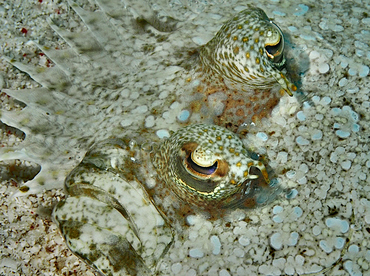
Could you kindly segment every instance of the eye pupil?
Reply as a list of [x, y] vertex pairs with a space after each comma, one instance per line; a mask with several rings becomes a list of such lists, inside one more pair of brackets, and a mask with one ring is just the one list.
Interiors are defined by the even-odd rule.
[[188, 165], [196, 172], [202, 174], [206, 175], [210, 175], [214, 173], [217, 170], [218, 164], [217, 160], [213, 165], [206, 167], [200, 166], [193, 161], [191, 157], [191, 155], [189, 155], [186, 160]]
[[278, 44], [272, 46], [268, 45], [265, 48], [268, 53], [273, 56], [277, 55], [278, 53], [279, 55], [279, 52], [281, 44], [281, 39]]
[[265, 49], [267, 54], [273, 61], [274, 62], [278, 62], [280, 61], [282, 56], [283, 44], [282, 39], [280, 39], [278, 43], [275, 45], [269, 45], [265, 46]]

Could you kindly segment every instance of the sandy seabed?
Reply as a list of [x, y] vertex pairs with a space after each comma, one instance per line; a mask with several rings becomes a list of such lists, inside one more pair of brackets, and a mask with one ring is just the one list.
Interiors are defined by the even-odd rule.
[[[267, 156], [273, 169], [281, 173], [279, 179], [283, 186], [293, 189], [291, 199], [281, 198], [265, 206], [250, 211], [236, 212], [232, 221], [217, 220], [212, 222], [201, 219], [184, 230], [158, 268], [158, 275], [370, 275], [370, 155], [369, 151], [370, 131], [369, 69], [370, 63], [370, 29], [369, 4], [365, 1], [288, 1], [259, 1], [258, 5], [289, 35], [289, 39], [300, 48], [293, 51], [295, 59], [307, 69], [302, 76], [302, 88], [310, 102], [300, 106], [292, 99], [284, 97], [267, 123], [249, 133], [244, 139], [259, 152]], [[35, 175], [39, 168], [32, 162], [6, 160], [1, 165], [1, 178], [0, 275], [94, 275], [93, 271], [69, 251], [50, 216], [53, 206], [65, 196], [61, 187], [24, 197], [13, 197], [24, 181]], [[72, 28], [83, 29], [83, 23], [66, 2], [8, 0], [2, 3], [0, 10], [2, 24], [0, 38], [3, 57], [13, 52], [15, 56], [24, 56], [32, 64], [48, 63], [44, 56], [30, 52], [33, 48], [27, 41], [41, 41], [49, 46], [63, 48], [67, 45], [49, 26], [45, 18], [51, 17]], [[200, 13], [199, 20], [182, 21], [182, 26], [189, 24], [198, 24], [205, 34], [197, 33], [187, 34], [195, 45], [215, 33], [219, 27], [212, 25], [207, 31], [207, 13], [214, 21], [217, 14], [221, 17], [219, 24], [226, 20], [222, 15], [235, 13], [244, 4], [234, 1], [226, 4], [221, 1], [217, 5], [187, 4], [194, 14]], [[39, 84], [1, 58], [0, 89], [13, 89], [36, 88]], [[1, 125], [1, 143], [3, 147], [15, 147], [22, 144], [24, 133], [7, 125]], [[18, 111], [25, 105], [2, 93], [2, 110]], [[95, 6], [82, 2], [84, 8], [88, 9]]]

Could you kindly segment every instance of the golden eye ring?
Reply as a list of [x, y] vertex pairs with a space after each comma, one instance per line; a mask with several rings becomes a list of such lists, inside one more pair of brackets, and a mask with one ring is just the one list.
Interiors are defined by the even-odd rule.
[[183, 158], [183, 165], [186, 170], [192, 175], [201, 179], [211, 179], [209, 178], [215, 179], [226, 176], [229, 170], [229, 166], [227, 162], [223, 160], [217, 159], [212, 162], [208, 165], [199, 163], [194, 156], [195, 151], [199, 144], [192, 142], [188, 143], [184, 144], [181, 150]]
[[281, 59], [283, 55], [284, 46], [284, 38], [282, 32], [278, 26], [272, 22], [271, 22], [279, 34], [279, 39], [276, 41], [269, 41], [265, 43], [265, 51], [268, 57], [274, 62], [280, 62]]
[[192, 173], [197, 174], [198, 174], [204, 177], [205, 176], [211, 177], [217, 170], [219, 165], [219, 162], [216, 160], [212, 165], [208, 166], [203, 166], [194, 161], [193, 154], [195, 152], [192, 152], [185, 160], [186, 166], [188, 170], [192, 171]]

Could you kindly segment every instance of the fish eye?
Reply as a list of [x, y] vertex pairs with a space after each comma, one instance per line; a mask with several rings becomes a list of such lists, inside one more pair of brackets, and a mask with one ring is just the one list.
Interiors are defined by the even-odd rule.
[[216, 161], [210, 166], [203, 166], [199, 164], [196, 163], [193, 159], [193, 151], [185, 160], [186, 165], [188, 169], [192, 170], [192, 171], [200, 174], [205, 176], [209, 176], [215, 173], [218, 167], [218, 161]]
[[[197, 149], [199, 144], [194, 142], [190, 142], [184, 144], [181, 150], [180, 156], [182, 156], [182, 164], [185, 170], [191, 175], [198, 179], [217, 179], [226, 175], [228, 170], [228, 166], [227, 162], [218, 159], [210, 158], [205, 158], [204, 152], [199, 153]], [[199, 158], [199, 155], [203, 157]]]
[[270, 60], [275, 63], [279, 63], [282, 60], [283, 56], [284, 44], [284, 40], [283, 35], [279, 27], [275, 24], [271, 22], [274, 26], [276, 31], [271, 35], [270, 39], [266, 41], [265, 46], [265, 51]]
[[278, 43], [275, 45], [266, 45], [265, 47], [266, 53], [271, 60], [275, 62], [279, 62], [282, 56], [282, 52], [284, 47], [284, 43], [282, 39], [280, 39]]

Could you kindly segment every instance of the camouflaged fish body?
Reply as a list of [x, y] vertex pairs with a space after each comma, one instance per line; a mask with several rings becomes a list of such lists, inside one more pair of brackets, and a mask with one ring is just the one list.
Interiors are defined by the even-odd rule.
[[249, 150], [245, 148], [243, 144], [235, 134], [221, 127], [199, 124], [186, 127], [179, 130], [161, 144], [153, 157], [153, 163], [160, 177], [183, 201], [206, 208], [225, 208], [231, 205], [238, 208], [249, 208], [264, 203], [274, 196], [278, 189], [276, 181], [271, 178], [262, 162], [252, 158]]
[[174, 239], [174, 231], [162, 213], [157, 210], [146, 192], [146, 183], [142, 177], [141, 167], [150, 168], [148, 156], [132, 141], [130, 142], [118, 139], [110, 139], [97, 144], [89, 150], [83, 160], [68, 176], [65, 184], [69, 197], [58, 204], [53, 213], [53, 219], [58, 225], [69, 248], [102, 275], [152, 275], [163, 255], [167, 253]]
[[[211, 105], [201, 111], [194, 102], [201, 96], [187, 82], [190, 70], [177, 66], [180, 47], [176, 47], [175, 32], [163, 33], [174, 29], [177, 21], [168, 19], [169, 28], [164, 28], [142, 2], [130, 3], [133, 9], [129, 9], [119, 1], [115, 1], [112, 10], [110, 1], [98, 0], [102, 11], [88, 12], [70, 1], [70, 4], [89, 29], [80, 33], [68, 32], [51, 21], [50, 26], [72, 47], [61, 50], [36, 45], [54, 64], [51, 68], [43, 66], [36, 67], [7, 59], [29, 75], [43, 87], [18, 91], [8, 90], [4, 92], [27, 104], [20, 112], [2, 112], [2, 121], [26, 132], [26, 139], [19, 148], [2, 149], [1, 156], [2, 160], [18, 158], [33, 161], [41, 165], [42, 169], [35, 179], [21, 188], [20, 195], [60, 186], [68, 173], [65, 183], [68, 198], [58, 204], [53, 215], [70, 249], [102, 275], [138, 275], [153, 274], [162, 257], [170, 250], [174, 237], [174, 231], [163, 212], [156, 207], [147, 190], [159, 181], [185, 203], [207, 209], [248, 208], [267, 202], [275, 197], [279, 189], [263, 163], [254, 159], [236, 135], [224, 128], [200, 123], [222, 122], [214, 118], [215, 112]], [[254, 99], [255, 87], [263, 88], [262, 95], [269, 95], [271, 83], [284, 85], [285, 79], [271, 62], [282, 62], [282, 34], [258, 8], [239, 13], [236, 20], [228, 21], [214, 39], [201, 49], [201, 64], [189, 64], [205, 69], [204, 74], [217, 74], [227, 83], [226, 95], [243, 82], [240, 97], [250, 101], [243, 106], [251, 116], [258, 111], [249, 102], [265, 103], [260, 95]], [[241, 36], [234, 40], [233, 36], [239, 28], [238, 21], [252, 20], [242, 26], [252, 43], [241, 45], [244, 40]], [[236, 62], [248, 62], [249, 73], [242, 77]], [[212, 95], [213, 83], [202, 82], [207, 99]], [[229, 113], [238, 114], [238, 109], [225, 105], [221, 113], [227, 117]], [[109, 21], [109, 16], [122, 20], [123, 29]], [[159, 143], [150, 156], [145, 148], [152, 143]], [[275, 57], [267, 62], [263, 57], [267, 52]], [[240, 114], [242, 122], [249, 120], [248, 114]], [[182, 119], [180, 111], [188, 111], [188, 118]], [[266, 46], [279, 47], [274, 52]], [[261, 31], [271, 36], [266, 40]], [[234, 28], [229, 38], [228, 28]], [[255, 45], [259, 52], [250, 51]], [[184, 37], [185, 44], [190, 41], [189, 37]], [[234, 124], [240, 123], [231, 115]], [[229, 44], [239, 39], [238, 44]]]
[[[177, 72], [182, 73], [183, 69], [174, 65], [173, 57], [162, 51], [155, 51], [150, 54], [151, 59], [147, 59], [146, 45], [156, 44], [159, 35], [163, 38], [171, 34], [160, 32], [150, 24], [145, 25], [146, 30], [137, 38], [138, 29], [132, 28], [134, 16], [141, 20], [155, 16], [144, 3], [130, 3], [129, 11], [121, 1], [97, 1], [102, 10], [92, 12], [83, 9], [70, 0], [70, 5], [81, 18], [89, 29], [78, 32], [72, 32], [60, 27], [54, 21], [49, 20], [50, 27], [66, 42], [69, 47], [55, 49], [30, 42], [35, 51], [41, 51], [52, 65], [44, 65], [41, 61], [35, 65], [27, 64], [7, 56], [3, 57], [20, 70], [30, 75], [41, 87], [19, 90], [2, 90], [7, 94], [28, 105], [20, 111], [10, 111], [2, 110], [1, 121], [25, 132], [26, 138], [19, 147], [1, 148], [1, 160], [17, 159], [28, 160], [41, 165], [41, 171], [36, 177], [24, 185], [18, 195], [25, 195], [57, 187], [61, 188], [68, 172], [79, 163], [86, 152], [95, 142], [128, 133], [133, 137], [140, 136], [144, 139], [155, 141], [159, 139], [155, 132], [168, 126], [168, 118], [161, 115], [165, 112], [171, 117], [176, 118], [176, 110], [169, 109], [179, 96], [180, 92], [171, 94], [171, 87], [166, 87], [168, 82], [172, 82], [175, 88], [182, 81], [181, 77], [174, 81]], [[119, 18], [115, 24], [109, 21], [107, 14]], [[180, 125], [173, 119], [170, 126], [176, 130]], [[168, 56], [170, 64], [161, 62]], [[135, 74], [138, 69], [141, 73]]]
[[[249, 89], [241, 94], [235, 94], [232, 89], [222, 92], [211, 83], [201, 83], [207, 87], [203, 93], [199, 93], [186, 83], [190, 71], [178, 66], [178, 51], [184, 51], [178, 46], [169, 47], [169, 41], [179, 39], [176, 32], [163, 32], [163, 26], [172, 26], [167, 30], [179, 30], [179, 33], [187, 31], [181, 22], [165, 18], [165, 23], [153, 19], [158, 12], [154, 12], [144, 3], [129, 2], [130, 9], [118, 1], [112, 2], [101, 0], [97, 2], [102, 10], [92, 12], [86, 11], [70, 0], [71, 6], [86, 24], [89, 30], [79, 33], [71, 32], [59, 27], [51, 19], [48, 24], [72, 47], [64, 49], [54, 49], [35, 44], [53, 63], [52, 67], [39, 65], [34, 66], [8, 59], [14, 66], [27, 73], [43, 87], [20, 90], [3, 90], [9, 95], [23, 102], [28, 106], [18, 112], [2, 111], [2, 121], [23, 130], [26, 135], [25, 141], [17, 148], [1, 148], [1, 160], [20, 158], [41, 164], [41, 171], [35, 178], [24, 186], [20, 194], [35, 193], [46, 188], [60, 187], [67, 173], [79, 162], [86, 151], [94, 142], [128, 133], [134, 138], [138, 136], [143, 140], [159, 141], [157, 131], [164, 129], [175, 130], [189, 123], [216, 123], [227, 127], [230, 122], [235, 130], [240, 125], [265, 117], [278, 102], [280, 95], [277, 89]], [[244, 48], [240, 46], [239, 54], [245, 56], [249, 48], [262, 44], [275, 43], [279, 50], [274, 52], [277, 60], [281, 57], [283, 48], [281, 33], [276, 26], [272, 24], [261, 10], [253, 8], [238, 15], [251, 21], [249, 25], [244, 22], [244, 32], [254, 25], [261, 29], [265, 26], [265, 34], [270, 30], [273, 38], [269, 43], [261, 34], [258, 44], [252, 39]], [[210, 55], [217, 52], [232, 51], [232, 35], [228, 38], [224, 28], [206, 45], [201, 50], [201, 66], [204, 71], [214, 71], [219, 57]], [[267, 81], [274, 83], [280, 71], [270, 64], [271, 60], [266, 63], [266, 71], [248, 86], [259, 87]], [[228, 66], [218, 74], [225, 79], [235, 80], [235, 72]], [[187, 119], [179, 120], [179, 109], [191, 113]], [[225, 24], [233, 34], [239, 25], [231, 24], [232, 20]], [[111, 24], [108, 15], [121, 19], [120, 25]], [[256, 61], [260, 52], [250, 51], [251, 57], [250, 62]], [[126, 27], [136, 23], [142, 30], [130, 28], [126, 31], [122, 29], [121, 25]], [[260, 58], [260, 67], [265, 62], [266, 48]], [[232, 55], [228, 53], [230, 65], [234, 59]], [[183, 37], [184, 43], [191, 43], [189, 38]], [[258, 65], [249, 64], [250, 71]], [[195, 67], [200, 66], [193, 62], [191, 66]], [[135, 70], [140, 70], [140, 74], [134, 74]], [[95, 22], [104, 22], [98, 26]], [[196, 107], [205, 102], [201, 108]]]
[[214, 115], [214, 122], [236, 131], [240, 125], [258, 122], [262, 119], [269, 116], [272, 110], [278, 103], [285, 90], [290, 97], [297, 87], [287, 79], [281, 70], [285, 66], [284, 47], [284, 36], [279, 27], [271, 21], [261, 9], [254, 7], [250, 7], [237, 14], [223, 25], [214, 38], [201, 48], [200, 53], [204, 86], [199, 89], [206, 95], [205, 101]]
[[[245, 148], [240, 139], [233, 133], [221, 127], [202, 124], [196, 124], [180, 129], [158, 145], [147, 148], [132, 140], [110, 139], [97, 144], [90, 149], [82, 161], [68, 176], [65, 183], [68, 195], [67, 199], [59, 203], [54, 210], [53, 217], [71, 250], [103, 275], [147, 275], [154, 274], [162, 256], [171, 250], [176, 228], [169, 222], [181, 219], [181, 215], [169, 218], [165, 215], [173, 213], [172, 204], [178, 205], [176, 198], [166, 194], [166, 188], [172, 192], [187, 206], [196, 212], [198, 207], [199, 211], [205, 210], [215, 217], [221, 215], [220, 209], [251, 208], [268, 202], [275, 198], [280, 191], [278, 183], [267, 170], [262, 162], [251, 157], [251, 152]], [[154, 205], [154, 199], [163, 198], [171, 207], [161, 205], [161, 209]], [[152, 185], [160, 180], [163, 184]]]
[[228, 87], [234, 89], [242, 91], [252, 88], [258, 88], [267, 89], [273, 87], [277, 82], [290, 95], [292, 95], [292, 90], [296, 89], [279, 70], [284, 66], [285, 60], [283, 52], [284, 48], [284, 39], [283, 34], [279, 27], [269, 19], [262, 9], [252, 7], [242, 11], [226, 22], [212, 40], [202, 47], [200, 55], [203, 68], [210, 74], [214, 73], [218, 76], [222, 77]]

